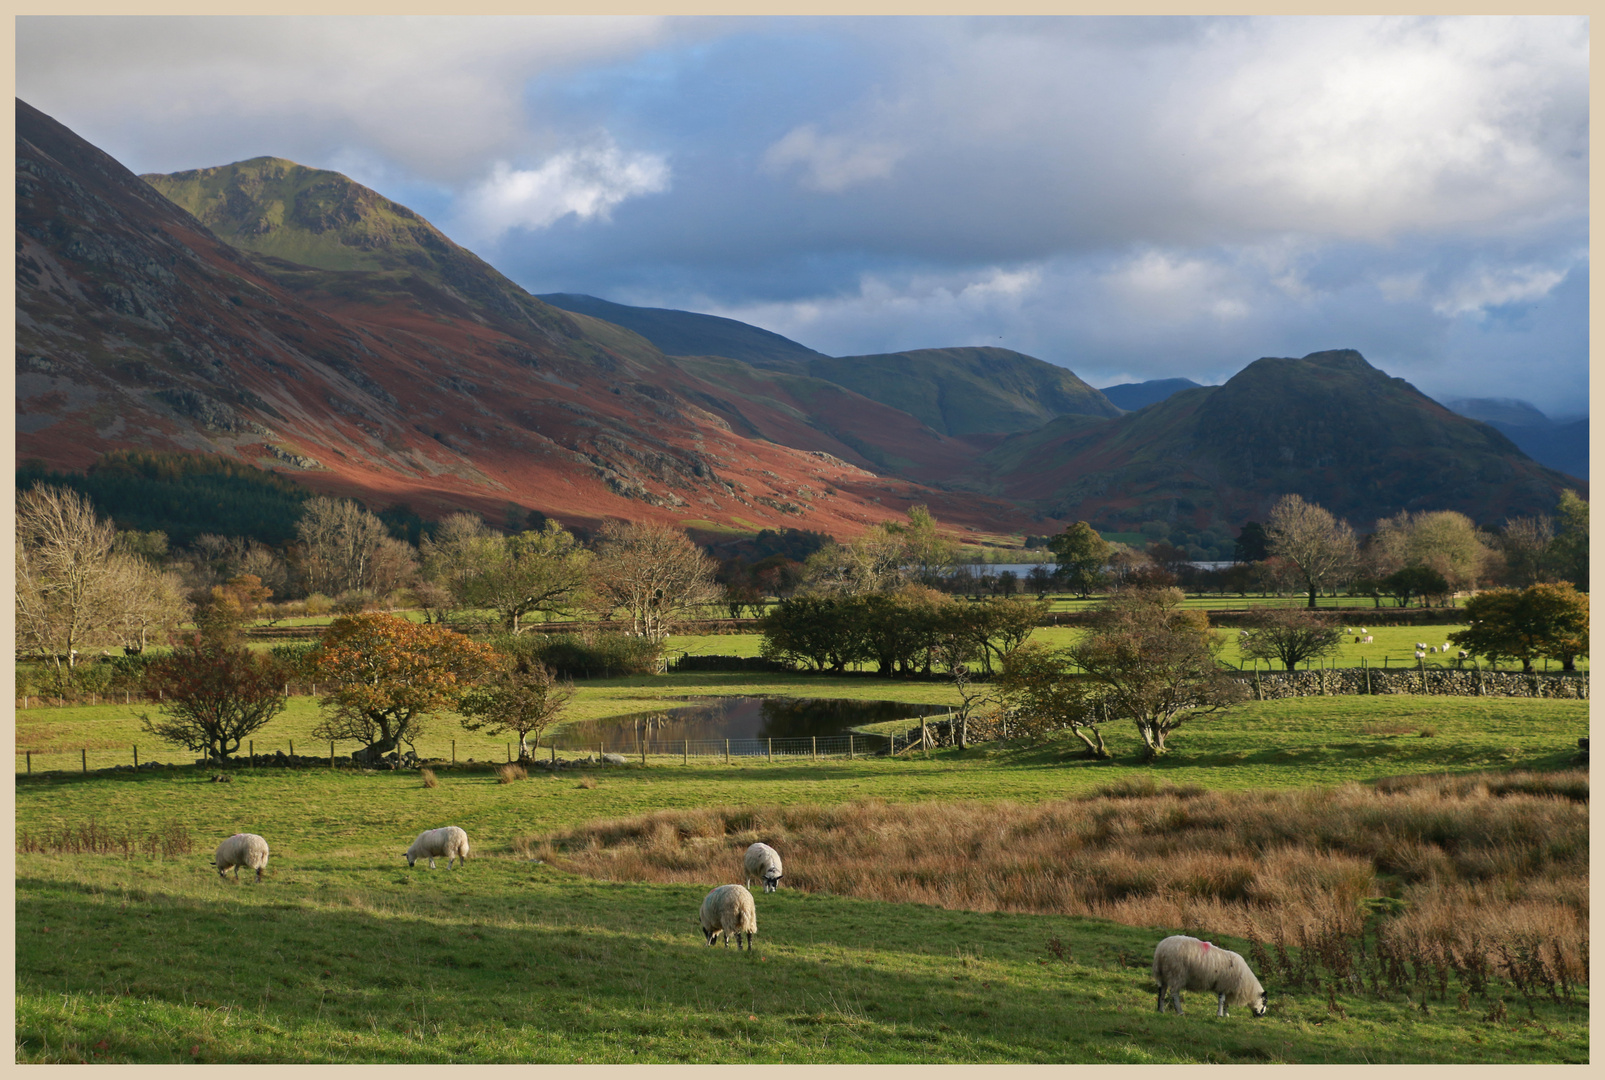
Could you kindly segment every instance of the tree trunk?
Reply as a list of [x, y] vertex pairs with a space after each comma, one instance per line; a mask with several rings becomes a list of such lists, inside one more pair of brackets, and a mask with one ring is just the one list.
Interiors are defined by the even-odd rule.
[[1073, 728], [1072, 732], [1088, 747], [1088, 756], [1094, 759], [1108, 759], [1110, 755], [1106, 747], [1100, 731], [1096, 728], [1090, 729], [1096, 737], [1096, 743], [1089, 739], [1081, 728]]

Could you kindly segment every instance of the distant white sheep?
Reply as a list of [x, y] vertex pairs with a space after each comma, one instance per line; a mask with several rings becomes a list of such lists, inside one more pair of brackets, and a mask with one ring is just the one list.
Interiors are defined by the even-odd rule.
[[1450, 642], [1445, 642], [1441, 648], [1441, 652], [1446, 654], [1450, 650], [1451, 646]]
[[465, 831], [458, 826], [448, 826], [421, 832], [405, 852], [409, 867], [413, 867], [418, 859], [427, 858], [430, 869], [435, 869], [435, 857], [447, 857], [448, 869], [452, 869], [452, 862], [455, 858], [459, 865], [465, 865], [466, 858], [470, 851], [469, 841]]
[[1417, 642], [1414, 646], [1416, 650], [1423, 652], [1428, 648], [1427, 643]]
[[1255, 1017], [1265, 1015], [1268, 1007], [1268, 996], [1246, 962], [1239, 954], [1190, 936], [1174, 935], [1164, 939], [1156, 946], [1152, 970], [1153, 977], [1158, 986], [1158, 1011], [1164, 1013], [1168, 997], [1178, 1015], [1182, 1015], [1181, 991], [1205, 991], [1217, 994], [1219, 1018], [1228, 1016], [1228, 1005], [1248, 1006]]
[[1367, 634], [1361, 639], [1362, 643], [1368, 644], [1373, 642], [1375, 636]]
[[777, 891], [779, 881], [783, 875], [783, 868], [780, 854], [769, 845], [759, 842], [749, 846], [744, 855], [743, 864], [746, 875], [746, 887], [750, 890], [755, 878], [763, 882], [765, 893]]
[[723, 934], [725, 947], [729, 946], [731, 934], [735, 935], [738, 951], [742, 948], [741, 933], [747, 934], [747, 949], [751, 951], [753, 935], [758, 931], [754, 898], [748, 889], [738, 884], [727, 884], [715, 888], [707, 894], [700, 908], [700, 923], [708, 945], [712, 946], [719, 935]]
[[1464, 650], [1459, 650], [1457, 657], [1460, 660], [1468, 659], [1470, 655], [1468, 651]]
[[1420, 649], [1417, 649], [1414, 654], [1415, 658], [1419, 661], [1424, 660], [1426, 653]]
[[235, 834], [219, 844], [214, 856], [214, 864], [221, 878], [226, 876], [225, 871], [233, 867], [236, 881], [240, 867], [256, 870], [256, 879], [259, 883], [269, 859], [269, 847], [264, 838], [255, 834]]

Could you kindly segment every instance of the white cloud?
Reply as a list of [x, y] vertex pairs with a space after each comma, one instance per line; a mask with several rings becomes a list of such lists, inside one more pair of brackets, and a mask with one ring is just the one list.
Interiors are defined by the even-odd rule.
[[894, 143], [852, 139], [838, 135], [820, 135], [815, 125], [807, 124], [793, 129], [764, 153], [763, 165], [770, 172], [782, 172], [794, 165], [803, 165], [802, 186], [815, 191], [837, 193], [867, 181], [888, 179], [907, 150]]
[[596, 218], [607, 220], [612, 208], [630, 197], [663, 192], [669, 188], [670, 168], [662, 156], [641, 152], [626, 154], [610, 139], [605, 138], [596, 145], [563, 151], [549, 158], [536, 169], [518, 170], [498, 161], [487, 179], [469, 190], [463, 198], [462, 220], [467, 230], [481, 241], [492, 242], [513, 228], [541, 229], [572, 213], [581, 220]]
[[1480, 269], [1454, 283], [1443, 296], [1432, 304], [1433, 312], [1448, 317], [1470, 315], [1477, 318], [1484, 317], [1488, 308], [1511, 303], [1536, 300], [1546, 295], [1567, 276], [1567, 270], [1528, 265]]

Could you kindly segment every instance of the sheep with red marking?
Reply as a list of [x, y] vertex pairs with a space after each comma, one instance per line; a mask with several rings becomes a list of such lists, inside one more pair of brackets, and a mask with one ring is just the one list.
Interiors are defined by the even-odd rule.
[[1182, 1014], [1181, 991], [1205, 991], [1217, 994], [1219, 1018], [1228, 1016], [1228, 1005], [1248, 1006], [1255, 1017], [1266, 1015], [1269, 997], [1247, 963], [1239, 954], [1187, 935], [1174, 935], [1164, 939], [1156, 946], [1152, 970], [1153, 977], [1158, 986], [1158, 1011], [1164, 1013], [1168, 997], [1178, 1015]]

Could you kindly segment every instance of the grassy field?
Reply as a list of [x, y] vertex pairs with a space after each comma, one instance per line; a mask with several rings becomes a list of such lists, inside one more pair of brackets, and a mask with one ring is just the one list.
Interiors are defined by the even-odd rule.
[[[886, 804], [987, 816], [987, 808], [1045, 806], [1136, 781], [1225, 793], [1298, 792], [1402, 775], [1566, 768], [1587, 725], [1587, 702], [1386, 696], [1273, 700], [1179, 730], [1172, 755], [1152, 767], [1134, 764], [1135, 734], [1116, 724], [1107, 731], [1115, 762], [1079, 761], [1070, 742], [948, 750], [904, 760], [674, 761], [548, 774], [502, 784], [489, 766], [442, 768], [433, 789], [412, 772], [240, 769], [219, 785], [203, 770], [17, 777], [17, 1059], [26, 1061], [1075, 1062], [1523, 1062], [1588, 1060], [1586, 990], [1575, 1001], [1519, 998], [1507, 989], [1456, 1001], [1457, 986], [1427, 1002], [1336, 987], [1276, 985], [1270, 1016], [1216, 1018], [1208, 995], [1189, 994], [1187, 1016], [1156, 1016], [1146, 964], [1158, 935], [1193, 928], [1186, 920], [1138, 925], [1076, 915], [970, 910], [793, 888], [758, 898], [760, 934], [754, 954], [703, 947], [694, 918], [709, 881], [601, 881], [565, 863], [531, 862], [530, 840], [665, 811], [705, 814], [710, 807], [820, 808]], [[574, 719], [620, 715], [681, 697], [741, 692], [946, 702], [947, 685], [846, 677], [689, 674], [581, 683]], [[76, 769], [78, 745], [101, 744], [108, 763], [139, 736], [126, 707], [102, 706], [19, 712], [18, 746], [54, 747]], [[239, 830], [269, 836], [274, 856], [263, 884], [221, 882], [206, 864], [217, 841]], [[419, 830], [450, 822], [469, 830], [475, 854], [463, 871], [407, 869], [401, 851]], [[88, 822], [190, 851], [168, 856], [73, 853], [49, 838], [80, 835]], [[314, 703], [299, 697], [257, 748], [310, 741]], [[459, 758], [503, 759], [503, 743], [457, 731]], [[141, 759], [187, 760], [187, 756], [141, 744]], [[431, 738], [443, 748], [455, 725], [441, 717]], [[1243, 950], [1243, 940], [1217, 932], [1211, 940]]]

